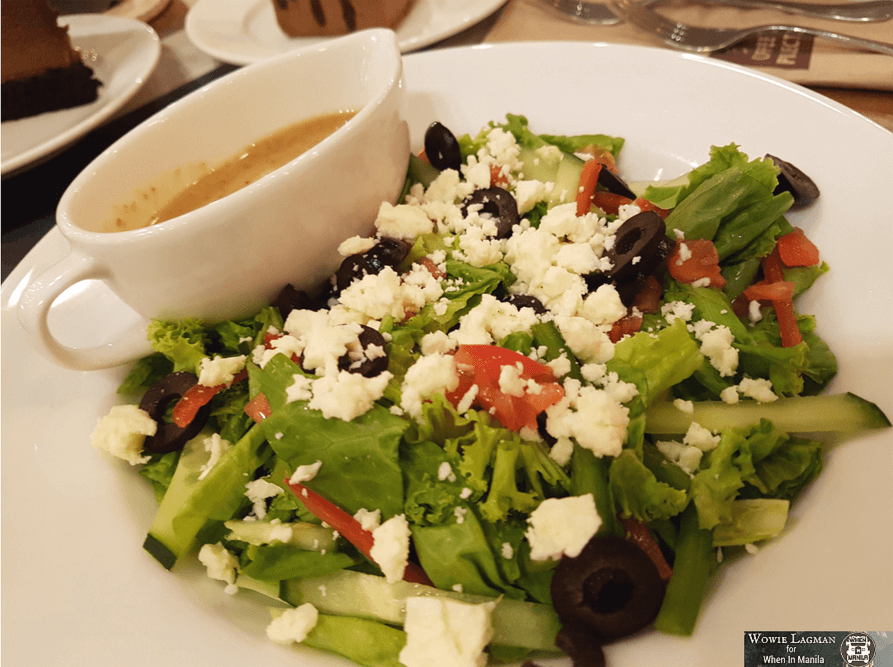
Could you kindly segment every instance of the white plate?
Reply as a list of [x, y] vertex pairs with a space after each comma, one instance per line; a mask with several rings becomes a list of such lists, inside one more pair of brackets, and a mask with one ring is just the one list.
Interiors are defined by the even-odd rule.
[[161, 51], [160, 39], [151, 27], [135, 19], [96, 14], [62, 16], [60, 22], [69, 26], [69, 32], [73, 45], [79, 50], [101, 84], [97, 100], [89, 104], [2, 123], [2, 172], [4, 176], [49, 157], [64, 148], [104, 122], [130, 100], [146, 81], [158, 63]]
[[[818, 315], [821, 333], [839, 356], [840, 372], [832, 389], [859, 393], [893, 415], [889, 378], [893, 368], [893, 276], [887, 266], [893, 235], [887, 198], [893, 187], [893, 135], [848, 109], [797, 86], [718, 61], [642, 47], [563, 42], [426, 52], [405, 58], [414, 148], [420, 148], [424, 128], [436, 118], [459, 133], [473, 131], [508, 112], [527, 114], [533, 131], [547, 133], [606, 132], [628, 139], [618, 166], [632, 180], [674, 176], [705, 160], [711, 144], [739, 143], [752, 157], [771, 152], [800, 166], [815, 179], [823, 194], [815, 207], [789, 217], [817, 242], [831, 268], [799, 306]], [[11, 312], [28, 277], [65, 253], [67, 242], [52, 230], [2, 285], [3, 597], [3, 649], [10, 664], [154, 667], [161, 664], [335, 667], [345, 661], [301, 647], [285, 649], [268, 641], [263, 632], [269, 617], [260, 602], [246, 593], [230, 597], [195, 564], [182, 563], [170, 574], [140, 548], [155, 507], [148, 485], [128, 465], [91, 450], [89, 436], [96, 421], [117, 399], [114, 392], [126, 369], [77, 373], [52, 366], [34, 354]], [[726, 564], [714, 582], [694, 638], [673, 638], [650, 632], [608, 648], [609, 667], [711, 667], [741, 664], [745, 630], [890, 630], [893, 585], [890, 481], [893, 477], [893, 430], [855, 438], [829, 453], [825, 472], [796, 505], [786, 535], [748, 556]], [[54, 308], [55, 325], [75, 343], [90, 343], [130, 321], [106, 290], [85, 289]], [[827, 137], [835, 137], [831, 155]]]
[[[202, 51], [222, 61], [239, 65], [246, 65], [287, 51], [323, 41], [328, 38], [290, 38], [281, 31], [276, 20], [272, 0], [199, 0], [187, 14], [185, 28], [190, 39]], [[425, 47], [456, 34], [482, 20], [497, 10], [507, 0], [416, 0], [415, 4], [396, 30], [401, 51], [405, 53]]]

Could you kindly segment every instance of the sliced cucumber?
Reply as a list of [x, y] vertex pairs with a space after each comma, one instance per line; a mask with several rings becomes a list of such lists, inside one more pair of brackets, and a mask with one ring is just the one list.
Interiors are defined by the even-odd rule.
[[537, 180], [543, 182], [554, 182], [558, 172], [558, 168], [564, 154], [559, 150], [542, 151], [525, 147], [521, 147], [519, 155], [519, 159], [522, 164], [521, 177], [525, 180]]
[[684, 434], [693, 421], [715, 433], [727, 428], [743, 427], [757, 423], [762, 419], [769, 419], [778, 429], [791, 433], [853, 432], [891, 427], [890, 421], [877, 405], [850, 393], [785, 398], [769, 403], [745, 402], [731, 405], [718, 401], [696, 402], [692, 413], [683, 412], [668, 402], [653, 405], [646, 413], [646, 432], [659, 435]]
[[574, 201], [579, 187], [584, 161], [572, 154], [562, 152], [553, 148], [552, 150], [543, 151], [527, 148], [522, 148], [519, 155], [519, 159], [523, 165], [522, 171], [523, 179], [528, 180], [536, 180], [546, 183], [554, 183], [548, 202], [550, 207], [555, 205]]
[[734, 500], [731, 506], [731, 518], [716, 525], [713, 530], [713, 546], [718, 547], [748, 544], [774, 537], [781, 533], [786, 524], [790, 504], [788, 500], [764, 498]]
[[272, 523], [268, 521], [255, 521], [232, 520], [224, 522], [225, 527], [230, 531], [226, 538], [230, 540], [236, 540], [257, 546], [269, 544], [275, 542], [287, 544], [306, 550], [315, 551], [325, 551], [335, 548], [336, 539], [334, 530], [319, 525], [302, 522], [282, 523]]
[[554, 186], [550, 196], [549, 203], [550, 207], [560, 204], [575, 202], [580, 185], [580, 179], [582, 172], [584, 161], [573, 155], [567, 154], [563, 154], [563, 158], [559, 165], [558, 172], [554, 182]]
[[265, 441], [262, 429], [256, 424], [238, 442], [225, 452], [211, 470], [202, 478], [202, 468], [209, 461], [210, 453], [205, 451], [203, 441], [208, 434], [199, 435], [188, 443], [182, 454], [170, 486], [156, 514], [143, 547], [166, 568], [171, 569], [178, 558], [188, 553], [195, 544], [197, 535], [209, 520], [224, 521], [230, 519], [245, 499], [245, 483], [252, 479], [255, 472], [269, 454], [261, 455], [260, 450]]
[[533, 650], [555, 651], [555, 636], [562, 625], [551, 606], [502, 598], [497, 600], [484, 596], [464, 594], [401, 581], [390, 585], [383, 577], [347, 570], [343, 570], [332, 574], [302, 579], [282, 581], [281, 599], [296, 606], [310, 601], [321, 613], [367, 618], [393, 625], [403, 625], [405, 618], [405, 600], [409, 597], [422, 595], [447, 597], [469, 603], [497, 602], [492, 618], [494, 633], [492, 640], [494, 644], [527, 648]]

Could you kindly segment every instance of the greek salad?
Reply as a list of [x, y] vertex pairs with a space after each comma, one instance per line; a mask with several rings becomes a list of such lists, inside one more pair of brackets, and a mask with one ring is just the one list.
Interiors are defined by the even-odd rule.
[[197, 320], [153, 321], [147, 331], [155, 352], [136, 364], [119, 390], [125, 400], [97, 423], [92, 444], [130, 462], [153, 487], [159, 506], [143, 546], [164, 568], [196, 556], [227, 595], [250, 589], [269, 597], [269, 639], [286, 645], [301, 643], [374, 667], [464, 666], [527, 661], [566, 653], [576, 666], [604, 664], [603, 645], [649, 627], [678, 636], [694, 633], [708, 581], [729, 555], [751, 552], [783, 532], [791, 505], [823, 468], [823, 435], [890, 427], [889, 419], [871, 402], [850, 393], [822, 393], [838, 369], [811, 316], [797, 311], [795, 300], [829, 269], [805, 231], [791, 226], [784, 213], [820, 196], [815, 184], [793, 165], [771, 156], [751, 159], [734, 144], [713, 147], [702, 165], [672, 181], [627, 184], [616, 168], [624, 139], [605, 135], [559, 136], [536, 134], [523, 116], [510, 115], [462, 137], [435, 121], [428, 129], [423, 152], [410, 158], [406, 184], [397, 204], [382, 203], [372, 236], [348, 238], [338, 248], [344, 260], [331, 280], [311, 291], [285, 286], [274, 303], [251, 318], [212, 325]]

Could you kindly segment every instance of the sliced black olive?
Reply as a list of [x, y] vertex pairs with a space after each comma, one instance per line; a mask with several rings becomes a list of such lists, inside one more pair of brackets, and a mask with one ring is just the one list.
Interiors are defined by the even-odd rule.
[[536, 296], [525, 294], [510, 294], [503, 300], [519, 309], [524, 308], [532, 308], [538, 315], [546, 314], [548, 311], [541, 301]]
[[510, 235], [514, 226], [519, 223], [520, 218], [516, 200], [508, 191], [497, 186], [479, 189], [474, 192], [464, 200], [461, 206], [462, 217], [467, 217], [468, 208], [473, 205], [482, 205], [480, 212], [488, 214], [495, 220], [497, 230], [496, 238], [504, 238]]
[[646, 276], [651, 275], [660, 278], [663, 274], [666, 268], [666, 260], [672, 252], [676, 243], [665, 236], [661, 236], [657, 248], [651, 258], [642, 261], [637, 265], [640, 272]]
[[612, 261], [612, 268], [606, 274], [608, 278], [622, 280], [626, 277], [634, 275], [640, 271], [638, 264], [647, 263], [659, 248], [661, 239], [666, 236], [666, 228], [663, 218], [657, 213], [653, 211], [643, 211], [626, 220], [615, 233], [615, 240], [611, 249], [606, 252], [606, 256]]
[[459, 170], [462, 163], [462, 157], [459, 144], [455, 136], [450, 130], [440, 123], [436, 121], [430, 125], [426, 131], [424, 139], [425, 154], [432, 166], [440, 170], [450, 169]]
[[367, 275], [380, 273], [387, 266], [396, 267], [405, 259], [409, 252], [410, 248], [409, 244], [399, 239], [388, 237], [381, 237], [374, 247], [365, 252], [348, 256], [342, 262], [335, 275], [335, 288], [337, 294], [347, 287], [354, 281]]
[[801, 206], [811, 203], [818, 198], [820, 192], [814, 181], [797, 167], [790, 163], [768, 154], [764, 156], [781, 169], [778, 179], [779, 183], [773, 194], [788, 191], [794, 196], [794, 205]]
[[187, 442], [198, 434], [208, 421], [211, 409], [210, 404], [206, 404], [198, 411], [190, 424], [182, 428], [172, 423], [165, 423], [164, 418], [168, 405], [179, 398], [198, 382], [198, 378], [193, 374], [183, 371], [169, 374], [150, 387], [141, 400], [139, 407], [147, 412], [158, 425], [155, 435], [147, 437], [144, 444], [144, 451], [151, 454], [171, 452], [182, 448]]
[[287, 318], [289, 314], [292, 310], [308, 310], [313, 309], [313, 303], [309, 295], [305, 292], [296, 288], [292, 284], [287, 284], [279, 293], [271, 305], [278, 308], [283, 319]]
[[536, 415], [537, 430], [545, 443], [551, 447], [558, 442], [557, 438], [548, 432], [547, 427], [547, 415], [545, 410]]
[[388, 369], [388, 357], [385, 351], [386, 341], [381, 333], [370, 327], [361, 324], [362, 330], [359, 336], [359, 342], [362, 349], [362, 356], [357, 359], [352, 358], [348, 352], [339, 359], [338, 366], [341, 370], [357, 373], [366, 377], [375, 377]]
[[622, 178], [608, 168], [602, 168], [599, 172], [597, 180], [598, 184], [602, 185], [609, 192], [626, 197], [630, 199], [636, 199], [636, 194], [630, 188]]
[[652, 560], [632, 542], [618, 536], [597, 536], [590, 541], [576, 558], [563, 557], [555, 570], [551, 586], [552, 602], [562, 623], [569, 626], [585, 626], [600, 640], [611, 640], [629, 635], [645, 627], [655, 618], [662, 602], [666, 586]]

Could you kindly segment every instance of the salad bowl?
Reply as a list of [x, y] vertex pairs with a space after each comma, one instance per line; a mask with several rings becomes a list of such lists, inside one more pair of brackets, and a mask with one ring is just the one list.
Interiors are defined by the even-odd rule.
[[[771, 151], [806, 170], [823, 192], [816, 205], [790, 214], [791, 222], [808, 230], [832, 268], [799, 305], [817, 316], [820, 332], [838, 356], [840, 371], [830, 389], [857, 392], [893, 413], [887, 378], [893, 367], [893, 315], [876, 305], [893, 287], [890, 275], [882, 269], [893, 228], [875, 223], [891, 186], [893, 135], [844, 107], [794, 85], [727, 64], [655, 49], [599, 44], [512, 44], [428, 53], [405, 57], [409, 128], [413, 150], [419, 151], [427, 125], [437, 119], [458, 133], [473, 132], [508, 113], [524, 113], [542, 133], [603, 132], [626, 138], [618, 168], [630, 181], [672, 179], [704, 161], [711, 146], [735, 142], [754, 157]], [[175, 661], [196, 664], [346, 667], [349, 662], [305, 647], [284, 648], [265, 639], [268, 617], [263, 599], [247, 591], [231, 597], [194, 562], [185, 561], [168, 573], [140, 548], [157, 506], [150, 489], [127, 464], [100, 456], [87, 444], [97, 418], [108, 412], [127, 367], [83, 374], [51, 365], [32, 351], [13, 314], [27, 279], [65, 255], [66, 240], [56, 230], [46, 237], [3, 286], [3, 401], [10, 412], [2, 424], [5, 446], [3, 535], [7, 540], [3, 566], [21, 575], [4, 582], [4, 602], [17, 612], [4, 623], [4, 648], [12, 662], [151, 665]], [[656, 664], [701, 667], [742, 664], [745, 631], [882, 629], [889, 621], [891, 531], [888, 522], [891, 436], [889, 431], [857, 437], [829, 451], [825, 470], [792, 511], [789, 528], [754, 554], [732, 555], [712, 584], [693, 637], [682, 638], [646, 631], [606, 647], [610, 667]], [[85, 292], [71, 295], [53, 310], [54, 325], [76, 338], [89, 329], [122, 327], [129, 322], [111, 298]], [[812, 133], [839, 137], [834, 165], [827, 158], [827, 145]], [[545, 659], [538, 664], [567, 667], [568, 659]], [[56, 629], [50, 638], [41, 630], [49, 624]], [[28, 497], [27, 507], [9, 501]]]

